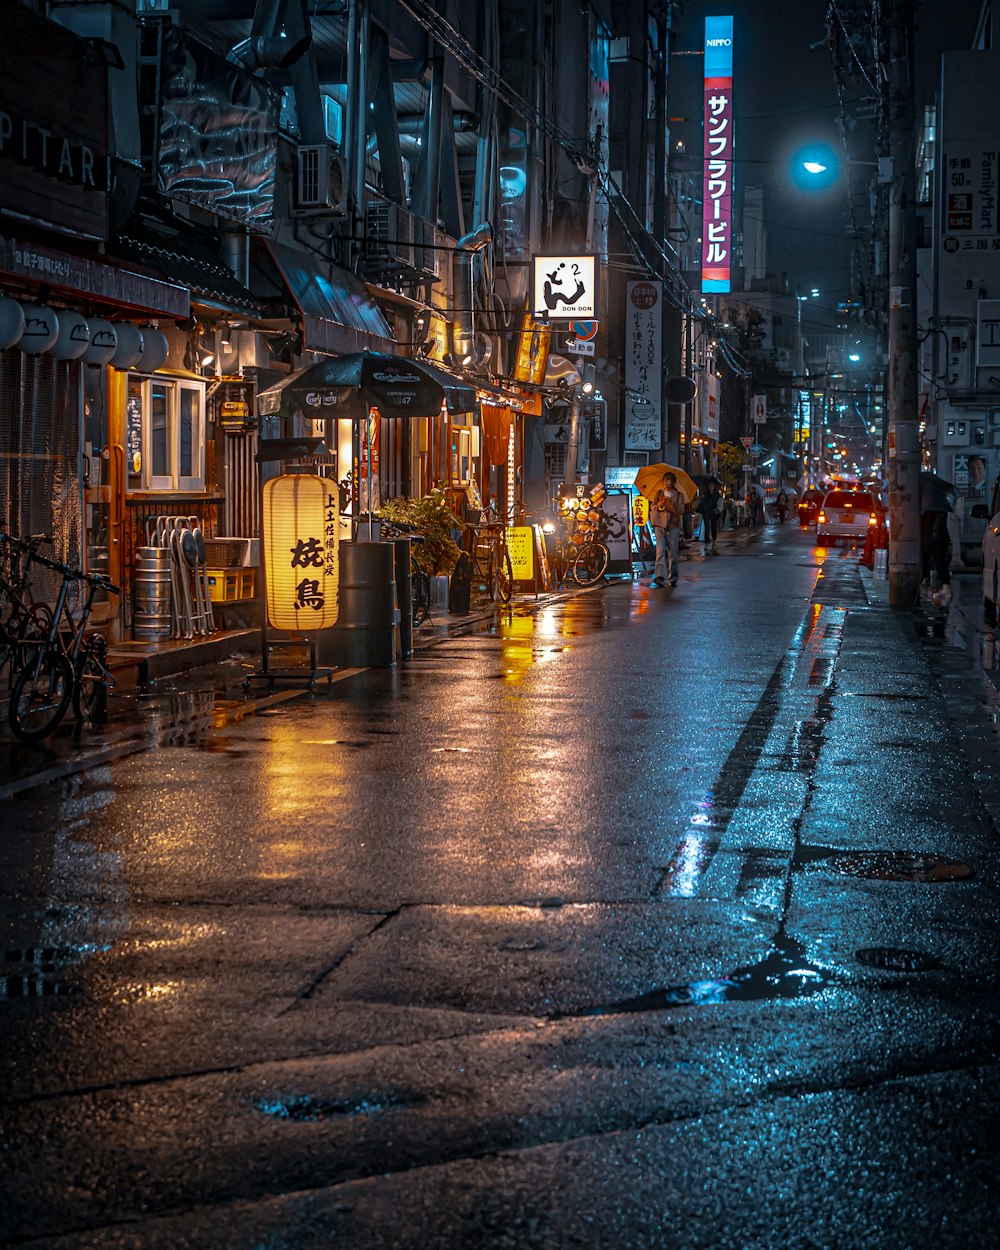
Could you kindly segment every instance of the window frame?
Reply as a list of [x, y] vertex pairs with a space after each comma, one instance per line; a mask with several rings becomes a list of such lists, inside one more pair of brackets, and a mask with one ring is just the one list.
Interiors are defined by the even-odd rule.
[[[139, 387], [141, 431], [141, 464], [139, 485], [131, 487], [132, 491], [167, 494], [190, 494], [203, 492], [205, 488], [206, 450], [206, 395], [204, 383], [194, 379], [175, 377], [168, 374], [145, 375], [130, 371], [127, 378], [126, 393], [135, 385]], [[153, 473], [153, 395], [161, 388], [164, 394], [166, 427], [166, 473]], [[190, 447], [190, 467], [194, 472], [186, 474], [181, 473], [181, 428], [182, 398], [185, 394], [193, 396]]]

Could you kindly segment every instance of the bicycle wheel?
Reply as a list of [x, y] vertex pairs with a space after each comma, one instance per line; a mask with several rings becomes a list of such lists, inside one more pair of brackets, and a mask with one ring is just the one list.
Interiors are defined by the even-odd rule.
[[9, 701], [8, 716], [12, 731], [22, 742], [31, 743], [39, 741], [53, 731], [62, 719], [69, 705], [74, 685], [74, 673], [69, 660], [60, 653], [49, 653], [42, 658], [40, 665], [30, 664], [21, 671], [15, 681]]
[[491, 583], [495, 588], [494, 600], [506, 605], [510, 603], [513, 589], [513, 580], [512, 567], [509, 553], [505, 546], [501, 554], [494, 552], [491, 558]]
[[430, 615], [430, 592], [428, 576], [420, 567], [416, 560], [411, 558], [411, 581], [412, 621], [414, 626], [420, 626]]
[[572, 575], [579, 584], [586, 586], [593, 585], [603, 577], [610, 558], [608, 549], [604, 543], [591, 543], [582, 548], [573, 565]]
[[72, 700], [74, 714], [77, 721], [89, 720], [90, 724], [95, 727], [108, 721], [108, 697], [109, 685], [114, 680], [105, 665], [106, 646], [91, 643], [81, 651], [77, 671], [77, 678], [73, 685]]

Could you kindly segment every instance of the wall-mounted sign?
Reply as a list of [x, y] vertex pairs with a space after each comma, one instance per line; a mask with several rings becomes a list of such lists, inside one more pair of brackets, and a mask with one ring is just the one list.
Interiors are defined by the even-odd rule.
[[551, 338], [551, 332], [546, 325], [525, 314], [519, 336], [517, 354], [513, 374], [514, 380], [540, 385], [543, 381], [548, 360]]
[[758, 424], [767, 422], [767, 415], [766, 396], [762, 394], [760, 395], [753, 395], [751, 403], [751, 416], [754, 423]]
[[659, 450], [661, 446], [662, 418], [662, 283], [650, 281], [629, 281], [626, 288], [625, 339], [624, 347], [626, 393], [625, 398], [625, 450]]
[[978, 367], [992, 367], [1000, 365], [1000, 299], [978, 300], [977, 307], [976, 361]]
[[703, 189], [702, 290], [706, 292], [730, 292], [731, 286], [733, 135], [733, 16], [710, 16], [705, 19], [704, 69], [704, 166]]
[[596, 288], [596, 257], [590, 256], [535, 256], [533, 265], [532, 313], [537, 318], [546, 317], [550, 320], [592, 319], [596, 314], [597, 293]]
[[[94, 63], [83, 40], [59, 24], [31, 12], [23, 5], [5, 5], [0, 43], [0, 214], [11, 213], [22, 224], [26, 219], [36, 225], [95, 239], [106, 239], [109, 180], [108, 143], [108, 68]], [[43, 54], [45, 73], [38, 70]]]

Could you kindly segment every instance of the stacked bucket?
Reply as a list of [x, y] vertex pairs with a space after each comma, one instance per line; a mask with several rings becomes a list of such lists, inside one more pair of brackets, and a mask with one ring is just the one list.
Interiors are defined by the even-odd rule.
[[171, 631], [171, 572], [170, 553], [167, 548], [147, 546], [137, 548], [135, 570], [133, 635], [135, 639], [155, 640], [169, 638]]

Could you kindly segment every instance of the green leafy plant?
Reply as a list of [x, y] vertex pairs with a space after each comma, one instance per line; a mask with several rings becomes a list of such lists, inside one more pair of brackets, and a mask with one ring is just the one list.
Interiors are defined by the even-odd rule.
[[385, 502], [377, 514], [385, 520], [411, 526], [424, 537], [424, 542], [413, 545], [413, 553], [421, 569], [429, 576], [451, 573], [461, 551], [452, 534], [452, 530], [462, 530], [462, 522], [450, 509], [442, 492], [434, 489], [429, 495], [420, 498], [396, 497]]

